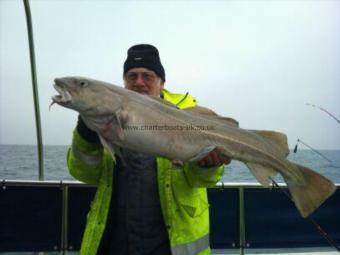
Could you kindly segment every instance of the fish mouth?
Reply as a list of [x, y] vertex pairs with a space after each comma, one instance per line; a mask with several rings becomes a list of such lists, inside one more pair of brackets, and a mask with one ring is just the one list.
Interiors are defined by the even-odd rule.
[[49, 110], [52, 106], [52, 105], [56, 103], [60, 105], [65, 106], [69, 105], [72, 101], [72, 96], [68, 90], [66, 90], [64, 86], [56, 83], [53, 85], [56, 90], [59, 94], [52, 97], [52, 102], [49, 107]]

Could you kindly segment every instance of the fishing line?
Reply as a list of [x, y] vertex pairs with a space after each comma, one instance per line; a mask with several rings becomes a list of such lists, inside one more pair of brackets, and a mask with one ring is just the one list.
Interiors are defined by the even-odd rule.
[[321, 153], [315, 149], [305, 143], [299, 139], [297, 139], [297, 144], [295, 146], [293, 151], [294, 151], [295, 154], [297, 152], [298, 144], [299, 143], [301, 143], [312, 150], [313, 151], [325, 159], [330, 162], [331, 162], [333, 161], [329, 159]]
[[[305, 219], [307, 219], [313, 224], [321, 235], [328, 243], [330, 245], [335, 248], [338, 252], [340, 252], [340, 248], [335, 242], [319, 224], [310, 216]], [[288, 191], [285, 190], [285, 189], [278, 185], [278, 183], [271, 178], [269, 177], [272, 182], [272, 185], [277, 188], [281, 191], [294, 203], [294, 202], [291, 196]]]
[[322, 111], [326, 113], [331, 117], [334, 119], [340, 124], [340, 120], [337, 118], [335, 116], [325, 109], [321, 107], [314, 104], [306, 103], [306, 105], [313, 106], [311, 107], [317, 108]]

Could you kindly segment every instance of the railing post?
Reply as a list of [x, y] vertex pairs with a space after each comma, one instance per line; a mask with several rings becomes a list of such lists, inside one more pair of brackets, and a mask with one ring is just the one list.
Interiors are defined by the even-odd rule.
[[62, 217], [61, 236], [61, 248], [60, 250], [63, 255], [67, 254], [68, 244], [68, 195], [69, 187], [67, 184], [63, 184], [61, 181], [62, 197]]
[[244, 250], [246, 246], [245, 241], [245, 228], [244, 209], [244, 187], [239, 187], [239, 228], [240, 238], [239, 236], [240, 244], [240, 254], [243, 255], [244, 255]]

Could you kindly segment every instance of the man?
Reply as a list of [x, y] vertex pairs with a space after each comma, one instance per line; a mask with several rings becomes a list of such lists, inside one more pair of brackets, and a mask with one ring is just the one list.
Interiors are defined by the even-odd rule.
[[[196, 163], [185, 163], [181, 167], [164, 158], [156, 158], [151, 156], [125, 149], [120, 150], [126, 162], [122, 163], [119, 157], [113, 162], [112, 157], [101, 145], [97, 134], [86, 127], [80, 117], [74, 133], [72, 146], [68, 153], [68, 166], [72, 175], [76, 178], [84, 182], [97, 185], [97, 191], [87, 218], [87, 223], [83, 238], [80, 254], [154, 255], [203, 255], [210, 254], [209, 241], [209, 214], [206, 187], [214, 186], [223, 174], [224, 168], [222, 164], [231, 162], [227, 159], [221, 160], [214, 151]], [[174, 94], [164, 89], [165, 77], [165, 72], [160, 60], [158, 50], [152, 45], [141, 44], [130, 47], [124, 66], [124, 83], [126, 88], [146, 95], [159, 97], [182, 108], [196, 106], [196, 100], [189, 95]]]

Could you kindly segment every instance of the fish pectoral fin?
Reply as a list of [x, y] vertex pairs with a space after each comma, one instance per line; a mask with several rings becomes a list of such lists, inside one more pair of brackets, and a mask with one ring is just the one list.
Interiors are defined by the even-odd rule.
[[118, 125], [115, 129], [115, 132], [120, 140], [123, 140], [124, 138], [124, 132], [123, 128], [122, 128], [119, 126]]
[[114, 116], [117, 124], [114, 129], [119, 139], [122, 140], [124, 139], [124, 129], [128, 120], [128, 113], [125, 111], [121, 109], [120, 109], [116, 111]]
[[121, 162], [125, 165], [127, 165], [127, 163], [124, 157], [121, 152], [121, 147], [115, 144], [112, 144], [106, 140], [105, 139], [104, 137], [100, 136], [99, 137], [101, 142], [105, 149], [107, 149], [110, 153], [114, 161], [116, 162], [116, 155], [120, 158]]
[[275, 176], [276, 176], [278, 172], [274, 169], [269, 167], [254, 163], [246, 163], [247, 166], [260, 184], [266, 187], [269, 187], [272, 181], [270, 180]]
[[199, 161], [200, 160], [206, 156], [218, 146], [215, 145], [210, 145], [212, 146], [208, 146], [204, 148], [197, 154], [190, 159], [188, 160], [191, 162]]
[[110, 144], [110, 143], [106, 141], [104, 137], [100, 136], [99, 136], [101, 143], [105, 149], [107, 149], [110, 153], [114, 161], [116, 161], [115, 154], [116, 152], [114, 146]]
[[302, 217], [306, 218], [312, 213], [329, 197], [335, 192], [336, 188], [334, 184], [329, 180], [325, 177], [314, 171], [306, 167], [296, 164], [294, 164], [298, 169], [301, 173], [304, 179], [304, 184], [302, 184], [292, 178], [287, 178], [289, 177], [282, 175], [285, 181], [291, 194], [293, 200]]
[[287, 138], [286, 134], [280, 132], [264, 130], [249, 130], [257, 134], [274, 144], [284, 157], [287, 157], [289, 153], [289, 150]]
[[169, 106], [170, 108], [179, 109], [180, 109], [179, 107], [159, 97], [149, 95], [148, 97], [152, 98], [153, 100], [157, 101], [162, 104]]

